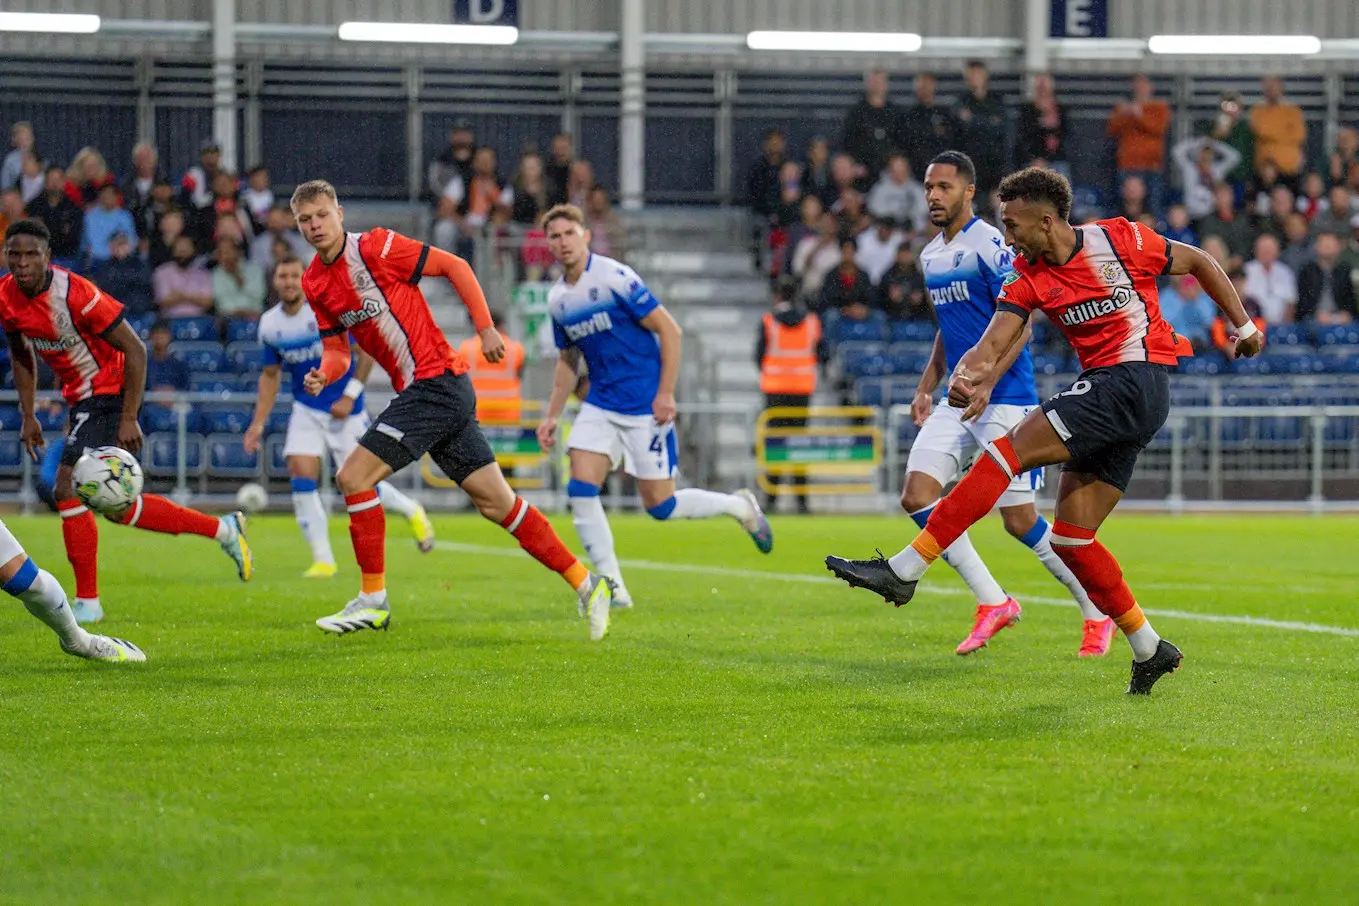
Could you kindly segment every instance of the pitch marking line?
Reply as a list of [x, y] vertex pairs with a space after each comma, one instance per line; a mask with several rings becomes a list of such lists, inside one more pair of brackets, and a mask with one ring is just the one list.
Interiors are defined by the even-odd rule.
[[[624, 560], [619, 562], [623, 568], [734, 578], [845, 586], [841, 581], [832, 577], [803, 574], [782, 574], [765, 571], [641, 560]], [[1202, 622], [1254, 626], [1273, 629], [1359, 638], [1359, 629], [1296, 621], [1283, 621], [1245, 615], [1212, 614], [1155, 608], [1142, 608], [1147, 615]], [[528, 555], [520, 550], [437, 540], [436, 547], [446, 550], [489, 556], [524, 557]], [[1069, 598], [1024, 594], [1022, 604], [1041, 604], [1050, 606], [1075, 607], [1076, 603]], [[956, 588], [930, 585], [922, 589], [930, 594], [969, 596], [968, 592]]]

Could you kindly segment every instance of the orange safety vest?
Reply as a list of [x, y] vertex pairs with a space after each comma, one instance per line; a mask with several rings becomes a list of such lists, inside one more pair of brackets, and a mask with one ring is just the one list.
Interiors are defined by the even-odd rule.
[[470, 364], [469, 376], [477, 397], [477, 416], [480, 421], [488, 423], [519, 423], [522, 412], [522, 384], [520, 375], [525, 359], [524, 347], [519, 341], [505, 337], [506, 355], [497, 363], [491, 363], [483, 356], [480, 340], [473, 336], [460, 343], [459, 352]]
[[763, 318], [765, 334], [765, 351], [761, 366], [760, 391], [767, 394], [810, 395], [815, 392], [817, 377], [817, 347], [822, 335], [820, 320], [815, 314], [809, 314], [797, 327], [789, 327], [777, 321], [772, 314], [766, 313]]

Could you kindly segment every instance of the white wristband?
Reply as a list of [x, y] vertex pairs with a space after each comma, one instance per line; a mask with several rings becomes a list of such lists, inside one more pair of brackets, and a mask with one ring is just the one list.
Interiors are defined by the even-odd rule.
[[1235, 334], [1237, 342], [1244, 340], [1254, 335], [1260, 331], [1253, 321], [1249, 319], [1245, 324], [1235, 328], [1236, 334]]
[[350, 378], [347, 383], [343, 392], [343, 396], [351, 399], [355, 399], [364, 392], [365, 386], [363, 382], [357, 378]]

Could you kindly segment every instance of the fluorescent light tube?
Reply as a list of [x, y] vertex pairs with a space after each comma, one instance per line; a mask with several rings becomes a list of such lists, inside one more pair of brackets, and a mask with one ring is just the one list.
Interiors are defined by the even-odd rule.
[[1155, 54], [1192, 55], [1302, 55], [1319, 53], [1322, 44], [1317, 37], [1308, 35], [1155, 35], [1148, 40], [1148, 49]]
[[65, 14], [0, 12], [0, 31], [26, 32], [60, 34], [92, 34], [100, 31], [101, 21], [100, 16], [88, 14]]
[[918, 51], [923, 43], [920, 35], [911, 33], [836, 32], [767, 31], [752, 31], [747, 35], [746, 44], [752, 50], [798, 51], [821, 52], [854, 52], [901, 53]]
[[368, 22], [350, 21], [339, 25], [338, 38], [347, 41], [489, 45], [511, 45], [517, 42], [519, 33], [517, 27], [492, 25], [463, 25], [426, 23]]

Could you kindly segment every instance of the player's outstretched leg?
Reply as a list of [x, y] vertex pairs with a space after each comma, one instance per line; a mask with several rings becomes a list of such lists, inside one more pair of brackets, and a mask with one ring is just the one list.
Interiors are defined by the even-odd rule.
[[252, 553], [246, 538], [246, 520], [243, 513], [235, 512], [219, 518], [177, 504], [159, 495], [141, 494], [116, 521], [124, 525], [172, 535], [193, 534], [215, 540], [233, 562], [242, 581], [249, 581], [253, 574]]
[[328, 532], [328, 516], [320, 496], [316, 479], [311, 477], [292, 477], [291, 481], [292, 497], [296, 521], [310, 549], [312, 563], [303, 575], [307, 578], [329, 578], [336, 574], [336, 566]]
[[1094, 657], [1107, 655], [1116, 627], [1112, 620], [1097, 608], [1079, 581], [1054, 550], [1051, 541], [1051, 527], [1031, 503], [1023, 506], [1002, 507], [1002, 515], [1007, 531], [1032, 551], [1048, 571], [1066, 587], [1079, 606], [1083, 617], [1082, 642], [1078, 652], [1078, 657]]
[[400, 491], [387, 481], [382, 481], [377, 487], [384, 509], [397, 513], [408, 521], [419, 550], [423, 553], [429, 553], [434, 549], [435, 539], [434, 527], [424, 507], [416, 500]]
[[63, 538], [67, 555], [75, 577], [76, 599], [72, 606], [76, 621], [80, 623], [95, 623], [103, 618], [104, 612], [100, 602], [97, 582], [98, 528], [94, 514], [77, 498], [72, 496], [67, 499], [59, 499], [57, 506], [61, 517]]
[[[316, 620], [317, 627], [340, 635], [365, 629], [386, 630], [390, 625], [390, 612], [385, 585], [385, 537], [386, 519], [377, 490], [371, 488], [344, 493], [350, 523], [349, 529], [356, 560], [361, 572], [361, 586], [359, 595], [350, 601], [342, 611]], [[345, 491], [344, 468], [336, 478]]]
[[1157, 635], [1129, 589], [1117, 560], [1095, 537], [1096, 531], [1059, 520], [1053, 528], [1052, 545], [1057, 554], [1072, 571], [1098, 608], [1112, 619], [1125, 634], [1135, 655], [1127, 693], [1147, 695], [1160, 677], [1177, 670], [1183, 657], [1177, 647]]
[[[648, 514], [659, 521], [686, 519], [704, 519], [724, 515], [734, 518], [750, 536], [761, 552], [768, 553], [772, 550], [773, 540], [772, 529], [752, 491], [744, 488], [730, 494], [692, 488], [673, 491], [672, 481], [668, 483], [672, 493], [647, 507]], [[645, 490], [643, 496], [646, 502]]]
[[599, 498], [600, 488], [590, 482], [573, 478], [568, 481], [567, 492], [575, 529], [595, 571], [612, 579], [615, 584], [613, 606], [620, 608], [629, 608], [633, 606], [633, 601], [624, 583], [619, 562], [615, 553], [613, 536], [607, 515]]

